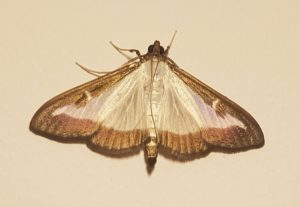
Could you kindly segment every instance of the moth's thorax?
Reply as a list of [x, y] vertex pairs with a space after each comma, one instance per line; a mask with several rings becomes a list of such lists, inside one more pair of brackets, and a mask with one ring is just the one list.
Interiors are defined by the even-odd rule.
[[145, 67], [145, 72], [146, 77], [144, 91], [145, 89], [145, 94], [148, 96], [147, 101], [147, 128], [150, 129], [152, 128], [156, 130], [158, 122], [158, 118], [161, 110], [161, 103], [164, 93], [165, 89], [164, 82], [164, 77], [166, 72], [166, 68], [167, 64], [161, 61], [157, 61], [157, 59], [152, 59], [152, 61], [150, 60], [144, 63], [141, 67]]

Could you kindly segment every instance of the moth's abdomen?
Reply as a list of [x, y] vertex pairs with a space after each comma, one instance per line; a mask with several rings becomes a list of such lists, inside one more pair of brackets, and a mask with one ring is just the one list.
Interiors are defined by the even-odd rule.
[[149, 130], [149, 134], [147, 138], [145, 140], [145, 155], [149, 164], [152, 166], [156, 163], [156, 161], [158, 153], [158, 141], [156, 133], [154, 130], [155, 129], [147, 129]]

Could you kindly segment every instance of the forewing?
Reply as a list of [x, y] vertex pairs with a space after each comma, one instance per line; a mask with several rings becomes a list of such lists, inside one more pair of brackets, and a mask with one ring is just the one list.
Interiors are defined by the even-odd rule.
[[136, 66], [124, 66], [124, 67], [104, 76], [70, 90], [52, 99], [43, 105], [36, 113], [32, 119], [30, 127], [34, 132], [48, 136], [68, 140], [68, 138], [85, 138], [93, 145], [101, 146], [105, 148], [114, 149], [124, 149], [139, 145], [144, 129], [144, 123], [141, 117], [143, 117], [143, 110], [135, 110], [136, 105], [143, 104], [141, 100], [142, 96], [142, 91], [138, 89], [140, 84], [139, 79], [140, 74]]
[[161, 139], [161, 145], [170, 150], [175, 154], [190, 154], [199, 152], [203, 152], [211, 145], [233, 149], [238, 149], [262, 145], [264, 142], [263, 134], [259, 126], [252, 116], [239, 106], [227, 98], [195, 78], [183, 70], [174, 67], [170, 69], [165, 77], [165, 93], [160, 116], [159, 125], [159, 131]]

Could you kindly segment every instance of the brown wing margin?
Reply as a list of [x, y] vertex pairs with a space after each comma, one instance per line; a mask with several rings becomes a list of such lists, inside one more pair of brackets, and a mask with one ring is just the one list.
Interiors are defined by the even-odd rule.
[[68, 104], [74, 103], [80, 106], [86, 104], [87, 101], [84, 95], [84, 91], [88, 91], [92, 97], [97, 96], [110, 87], [138, 68], [137, 62], [135, 65], [131, 64], [126, 65], [121, 68], [111, 72], [106, 75], [93, 80], [63, 93], [53, 98], [44, 104], [34, 115], [30, 123], [30, 130], [36, 133], [47, 137], [54, 138], [68, 138], [83, 137], [92, 136], [99, 127], [99, 123], [96, 123], [88, 119], [75, 119], [71, 117], [65, 116], [52, 116], [53, 111], [54, 111], [58, 108]]
[[227, 98], [223, 95], [211, 88], [180, 68], [176, 67], [172, 67], [173, 71], [180, 79], [184, 81], [186, 85], [199, 95], [205, 102], [207, 104], [211, 106], [215, 99], [221, 100], [216, 109], [217, 114], [221, 116], [227, 113], [241, 121], [246, 127], [245, 129], [239, 127], [221, 128], [213, 128], [201, 129], [199, 138], [203, 140], [210, 145], [232, 149], [246, 149], [254, 147], [259, 147], [264, 145], [264, 136], [262, 131], [260, 127], [256, 121], [249, 113], [232, 101]]

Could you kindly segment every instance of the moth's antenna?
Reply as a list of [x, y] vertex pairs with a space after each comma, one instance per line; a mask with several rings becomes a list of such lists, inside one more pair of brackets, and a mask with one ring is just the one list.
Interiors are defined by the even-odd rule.
[[114, 44], [110, 41], [109, 43], [121, 54], [126, 58], [129, 60], [133, 58], [129, 56], [122, 51], [132, 52], [130, 53], [135, 52], [139, 58], [141, 55], [139, 51], [140, 50], [132, 49], [124, 49], [120, 48]]
[[77, 62], [75, 64], [88, 73], [97, 77], [99, 77], [108, 73], [110, 72], [103, 72], [97, 71], [87, 68], [86, 67], [82, 65]]
[[167, 47], [164, 54], [166, 55], [164, 56], [168, 56], [168, 53], [170, 49], [176, 35], [177, 31], [176, 29], [173, 35], [169, 45]]

